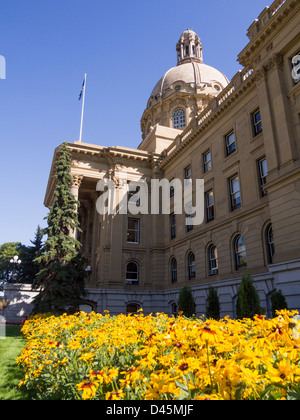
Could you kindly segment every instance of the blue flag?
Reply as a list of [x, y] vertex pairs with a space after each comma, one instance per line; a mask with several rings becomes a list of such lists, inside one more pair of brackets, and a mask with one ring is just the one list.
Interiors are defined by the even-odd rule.
[[80, 101], [83, 93], [85, 82], [85, 80], [83, 80], [82, 86], [79, 96], [78, 100]]

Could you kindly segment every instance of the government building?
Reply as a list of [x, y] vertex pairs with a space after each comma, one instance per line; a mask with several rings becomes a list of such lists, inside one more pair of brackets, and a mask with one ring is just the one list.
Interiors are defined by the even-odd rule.
[[[192, 291], [196, 305], [196, 316], [205, 315], [208, 292], [211, 286], [217, 289], [221, 306], [221, 316], [235, 316], [237, 293], [243, 274], [251, 275], [267, 315], [271, 315], [270, 293], [275, 289], [281, 290], [286, 299], [289, 309], [300, 309], [300, 6], [299, 0], [277, 0], [264, 9], [248, 30], [249, 42], [237, 57], [243, 68], [230, 81], [222, 72], [205, 63], [205, 49], [195, 31], [185, 30], [174, 47], [174, 67], [168, 69], [154, 87], [141, 118], [142, 139], [136, 149], [88, 144], [81, 142], [67, 143], [72, 155], [72, 191], [80, 203], [79, 215], [82, 232], [77, 234], [87, 263], [87, 299], [83, 309], [101, 312], [108, 309], [111, 314], [135, 312], [142, 307], [145, 313], [165, 312], [170, 315], [176, 313], [179, 294], [182, 287], [188, 285]], [[150, 203], [152, 193], [151, 182], [153, 180], [169, 180], [170, 213], [166, 214], [123, 213], [119, 211], [103, 214], [96, 209], [102, 193], [97, 187], [100, 180], [110, 180], [114, 182], [116, 192], [129, 182], [142, 180], [147, 183]], [[187, 211], [178, 214], [175, 210], [176, 191], [171, 180], [191, 183], [193, 189], [198, 178], [204, 180], [204, 218], [201, 224], [186, 224]], [[58, 147], [54, 154], [44, 205], [52, 206], [54, 198], [54, 163], [57, 159]], [[135, 196], [137, 207], [143, 205], [138, 186], [127, 198]]]

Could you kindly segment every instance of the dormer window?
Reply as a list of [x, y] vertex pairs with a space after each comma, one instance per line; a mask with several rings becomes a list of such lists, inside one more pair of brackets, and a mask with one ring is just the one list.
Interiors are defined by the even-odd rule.
[[176, 85], [175, 88], [176, 93], [177, 92], [181, 91], [181, 86], [180, 85]]

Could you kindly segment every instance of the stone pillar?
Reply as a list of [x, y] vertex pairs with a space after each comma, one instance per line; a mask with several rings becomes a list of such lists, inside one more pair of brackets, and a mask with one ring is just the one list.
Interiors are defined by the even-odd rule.
[[72, 179], [71, 192], [74, 196], [77, 201], [78, 201], [79, 193], [79, 189], [81, 185], [83, 179], [83, 175], [76, 174], [72, 174]]
[[272, 111], [270, 96], [267, 81], [267, 72], [263, 69], [256, 72], [256, 78], [257, 96], [259, 99], [259, 106], [262, 118], [264, 141], [267, 161], [268, 165], [268, 169], [269, 173], [273, 171], [278, 169], [279, 165], [279, 154], [277, 141], [276, 136], [274, 118]]
[[[76, 174], [72, 174], [72, 184], [70, 190], [71, 192], [74, 196], [77, 201], [78, 201], [79, 193], [79, 189], [83, 179], [83, 175]], [[76, 238], [77, 236], [77, 230], [75, 229], [69, 234], [73, 237]], [[76, 211], [78, 211], [78, 209], [76, 206]]]
[[278, 142], [280, 161], [280, 166], [284, 165], [298, 158], [297, 148], [291, 113], [291, 107], [289, 102], [287, 89], [285, 83], [283, 71], [283, 57], [275, 53], [265, 66], [268, 77], [268, 83], [271, 100], [271, 104], [274, 111], [275, 117], [274, 121]]
[[300, 201], [300, 181], [299, 164], [293, 123], [290, 118], [292, 113], [287, 94], [283, 71], [283, 57], [275, 53], [257, 72], [256, 76], [259, 102], [262, 119], [264, 142], [268, 168], [268, 174], [266, 188], [268, 195], [269, 207], [274, 236], [275, 254], [272, 263], [277, 264], [300, 259], [300, 217], [299, 213]]

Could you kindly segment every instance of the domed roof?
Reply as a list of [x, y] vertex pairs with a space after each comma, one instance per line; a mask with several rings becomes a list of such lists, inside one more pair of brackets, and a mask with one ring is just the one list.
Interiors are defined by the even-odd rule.
[[208, 65], [203, 63], [203, 51], [202, 44], [199, 37], [194, 31], [188, 29], [182, 33], [176, 45], [177, 59], [177, 66], [168, 70], [155, 86], [151, 94], [150, 98], [154, 98], [164, 94], [166, 90], [172, 87], [177, 82], [190, 85], [189, 87], [192, 88], [200, 87], [205, 89], [207, 87], [217, 85], [216, 88], [217, 91], [224, 89], [228, 85], [229, 81], [225, 75], [220, 71]]
[[190, 62], [186, 62], [176, 66], [167, 71], [164, 75], [155, 86], [151, 94], [151, 98], [159, 95], [163, 95], [166, 90], [170, 88], [177, 82], [181, 82], [192, 85], [191, 87], [197, 87], [205, 85], [214, 83], [219, 84], [222, 89], [228, 85], [229, 81], [225, 75], [220, 71], [210, 66], [203, 63], [203, 62], [192, 61]]

